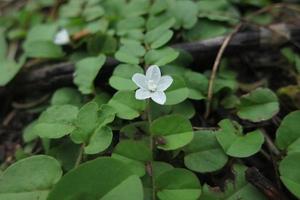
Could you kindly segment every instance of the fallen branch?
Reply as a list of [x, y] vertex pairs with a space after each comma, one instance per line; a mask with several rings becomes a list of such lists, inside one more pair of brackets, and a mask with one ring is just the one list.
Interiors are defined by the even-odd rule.
[[[8, 86], [4, 87], [0, 87], [0, 97], [8, 94], [13, 95], [23, 95], [36, 90], [43, 91], [48, 91], [60, 87], [72, 85], [74, 69], [74, 64], [67, 62], [63, 63], [42, 65], [41, 64], [37, 67], [24, 68]], [[262, 48], [276, 47], [287, 43], [291, 40], [299, 42], [300, 40], [300, 27], [296, 25], [277, 24], [270, 26], [275, 31], [271, 31], [266, 28], [258, 28], [245, 32], [241, 32], [234, 35], [231, 39], [223, 53], [224, 56], [237, 55], [250, 50]], [[192, 54], [192, 55], [197, 62], [207, 61], [209, 59], [214, 57], [224, 42], [226, 36], [201, 41], [197, 41], [172, 45], [173, 48], [182, 49]], [[112, 58], [108, 58], [104, 67], [109, 71], [113, 70], [114, 66], [119, 62]], [[283, 33], [286, 37], [281, 37]], [[279, 31], [281, 34], [277, 34]]]

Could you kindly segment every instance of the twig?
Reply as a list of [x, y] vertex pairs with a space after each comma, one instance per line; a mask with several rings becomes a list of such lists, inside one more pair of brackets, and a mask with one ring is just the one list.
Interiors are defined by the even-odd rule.
[[7, 126], [15, 116], [17, 112], [15, 111], [17, 110], [12, 110], [5, 118], [2, 123], [3, 126]]
[[273, 142], [269, 135], [267, 134], [265, 130], [261, 128], [260, 130], [264, 136], [268, 147], [272, 153], [276, 156], [280, 156], [281, 154], [280, 152]]
[[270, 200], [284, 200], [286, 199], [278, 190], [272, 183], [272, 182], [262, 175], [257, 168], [253, 167], [249, 168], [245, 171], [246, 179], [263, 193], [264, 193], [266, 197]]
[[219, 65], [223, 54], [230, 41], [235, 33], [237, 33], [240, 28], [242, 25], [240, 22], [235, 28], [224, 40], [222, 45], [219, 50], [213, 66], [212, 71], [209, 82], [208, 93], [207, 99], [206, 112], [204, 116], [206, 118], [209, 116], [210, 112], [211, 102], [213, 95], [213, 88], [216, 75], [218, 68]]
[[36, 100], [28, 103], [23, 103], [13, 102], [12, 105], [14, 108], [19, 109], [26, 109], [34, 107], [39, 105], [44, 102], [48, 99], [50, 95], [48, 94], [47, 94]]

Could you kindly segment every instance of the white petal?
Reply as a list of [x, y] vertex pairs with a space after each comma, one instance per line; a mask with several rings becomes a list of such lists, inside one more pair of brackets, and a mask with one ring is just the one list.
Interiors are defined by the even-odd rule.
[[147, 87], [146, 76], [142, 74], [138, 73], [135, 73], [132, 77], [132, 81], [139, 87], [145, 89], [149, 88]]
[[155, 102], [162, 105], [166, 102], [166, 96], [164, 92], [160, 91], [155, 91], [157, 92], [151, 93], [151, 99]]
[[160, 68], [156, 65], [151, 65], [147, 70], [146, 72], [146, 76], [147, 80], [151, 80], [155, 83], [159, 83], [157, 82], [159, 81], [161, 77], [161, 73]]
[[160, 91], [164, 91], [168, 88], [169, 88], [173, 81], [173, 78], [170, 76], [162, 76], [159, 82], [158, 83], [157, 90]]
[[151, 97], [151, 95], [150, 91], [143, 89], [140, 89], [136, 90], [135, 94], [135, 98], [139, 100], [143, 100]]
[[64, 45], [69, 43], [70, 41], [70, 39], [68, 31], [65, 29], [60, 30], [57, 34], [56, 34], [54, 39], [54, 43], [58, 45]]

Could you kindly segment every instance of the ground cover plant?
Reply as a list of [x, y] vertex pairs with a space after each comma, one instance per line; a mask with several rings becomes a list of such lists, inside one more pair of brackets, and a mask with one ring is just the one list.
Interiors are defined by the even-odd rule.
[[257, 200], [300, 199], [300, 60], [300, 5], [298, 1], [260, 0], [38, 0], [0, 1], [0, 120], [0, 200], [196, 200]]

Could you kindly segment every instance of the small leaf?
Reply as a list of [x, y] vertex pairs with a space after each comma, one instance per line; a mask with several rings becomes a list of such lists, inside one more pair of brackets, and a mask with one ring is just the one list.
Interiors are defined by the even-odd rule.
[[51, 157], [43, 155], [37, 155], [39, 156], [34, 156], [23, 159], [15, 163], [6, 169], [0, 176], [0, 200], [34, 200], [32, 199], [47, 200], [48, 193], [52, 186], [58, 182], [62, 175], [62, 171], [59, 164], [56, 160]]
[[109, 82], [109, 83], [114, 89], [119, 90], [135, 90], [137, 87], [135, 83], [131, 80], [133, 75], [136, 73], [143, 73], [143, 69], [139, 66], [137, 65], [123, 64], [119, 64], [115, 69], [112, 76], [110, 77]]
[[206, 96], [208, 85], [208, 81], [207, 77], [200, 73], [195, 72], [191, 71], [187, 71], [184, 75], [186, 84], [189, 90], [189, 98], [192, 99], [197, 100], [201, 100], [206, 98]]
[[88, 145], [84, 148], [84, 152], [87, 154], [94, 154], [102, 152], [107, 149], [110, 145], [112, 141], [113, 134], [111, 129], [109, 127], [105, 126], [101, 126], [95, 130], [90, 139], [90, 141]]
[[33, 127], [36, 132], [40, 137], [47, 138], [59, 138], [72, 132], [75, 128], [73, 124], [73, 123], [76, 118], [78, 112], [78, 108], [74, 106], [70, 105], [55, 105], [50, 107], [41, 114], [36, 125]]
[[169, 88], [165, 91], [166, 97], [166, 101], [165, 105], [175, 105], [182, 102], [188, 98], [189, 92], [188, 88], [186, 86], [184, 81], [181, 77], [173, 75], [172, 78], [173, 78], [173, 82]]
[[135, 95], [133, 91], [132, 92], [126, 91], [120, 91], [116, 93], [115, 94], [109, 102], [108, 105], [109, 105], [115, 109], [116, 113], [116, 114], [119, 118], [124, 119], [130, 120], [135, 118], [139, 116], [141, 112], [145, 109], [146, 105], [145, 101], [143, 101], [135, 99]]
[[75, 64], [75, 72], [74, 83], [78, 86], [80, 91], [84, 94], [89, 94], [93, 92], [94, 91], [94, 87], [93, 83], [97, 75], [104, 64], [106, 59], [105, 55], [101, 55], [97, 57], [89, 57], [81, 60]]
[[173, 61], [178, 57], [179, 53], [179, 52], [171, 48], [167, 47], [166, 48], [155, 50], [150, 50], [146, 53], [145, 58], [145, 60], [146, 64], [151, 65], [155, 65], [162, 66], [167, 64]]
[[300, 152], [299, 144], [300, 140], [300, 122], [300, 110], [289, 113], [284, 119], [283, 119], [281, 123], [279, 128], [277, 129], [276, 136], [276, 145], [282, 150], [288, 150], [288, 153], [293, 152]]
[[169, 170], [157, 177], [156, 181], [156, 186], [158, 189], [157, 195], [160, 200], [197, 200], [199, 197], [201, 193], [201, 186], [197, 177], [197, 176], [190, 171], [180, 168], [177, 168]]
[[293, 193], [296, 197], [300, 198], [300, 175], [299, 170], [300, 156], [300, 152], [296, 152], [298, 153], [292, 153], [288, 155], [280, 162], [279, 166], [280, 178], [284, 184], [288, 189], [291, 193]]
[[267, 200], [265, 196], [251, 184], [250, 183], [246, 181], [245, 175], [246, 167], [242, 165], [236, 164], [233, 166], [233, 170], [234, 176], [235, 174], [234, 180], [227, 180], [226, 182], [225, 189], [224, 193], [216, 189], [218, 188], [211, 188], [206, 185], [204, 185], [203, 190], [203, 192], [200, 198], [200, 200], [236, 200], [240, 199], [247, 200]]
[[151, 134], [155, 137], [160, 137], [164, 140], [164, 144], [158, 144], [158, 148], [165, 150], [172, 150], [180, 148], [192, 141], [194, 133], [193, 132], [192, 126], [189, 120], [184, 117], [180, 115], [167, 115], [169, 116], [164, 116], [154, 120], [150, 127]]
[[81, 95], [77, 90], [72, 88], [64, 87], [65, 88], [61, 88], [57, 90], [56, 90], [51, 99], [51, 104], [54, 105], [61, 105], [68, 104], [76, 106], [78, 106], [80, 105], [82, 100]]
[[188, 29], [194, 26], [197, 21], [197, 16], [198, 12], [197, 5], [196, 3], [190, 0], [186, 0], [184, 1], [176, 1], [170, 9], [171, 14], [176, 18], [176, 21], [175, 28], [178, 29], [181, 27]]
[[202, 173], [204, 173], [216, 171], [222, 168], [227, 162], [228, 158], [219, 144], [216, 138], [216, 134], [211, 131], [198, 131], [194, 133], [194, 137], [191, 143], [184, 147], [186, 154], [184, 158], [185, 165], [190, 169]]
[[277, 97], [270, 89], [264, 88], [259, 88], [241, 97], [241, 102], [239, 106], [238, 107], [238, 116], [243, 119], [249, 120], [253, 122], [258, 122], [268, 120], [278, 113], [279, 109], [279, 105]]
[[55, 44], [51, 41], [29, 41], [24, 44], [24, 47], [25, 55], [29, 57], [40, 58], [60, 58], [64, 56], [65, 55], [63, 51], [62, 50], [61, 46], [59, 46]]
[[25, 57], [22, 57], [19, 63], [14, 62], [16, 61], [10, 60], [1, 60], [0, 58], [0, 86], [4, 86], [12, 80], [16, 75], [23, 65], [25, 61]]
[[138, 175], [142, 177], [145, 173], [145, 167], [147, 163], [147, 162], [151, 161], [152, 157], [152, 153], [150, 149], [149, 144], [147, 144], [143, 141], [127, 140], [121, 140], [115, 148], [111, 157], [121, 161], [127, 165], [131, 169], [133, 173]]
[[229, 119], [226, 119], [219, 122], [219, 126], [222, 128], [218, 131], [216, 136], [218, 141], [227, 155], [234, 157], [242, 158], [244, 157], [248, 157], [256, 153], [260, 150], [262, 145], [264, 142], [264, 138], [261, 132], [258, 130], [253, 131], [244, 135], [242, 133], [242, 128], [237, 122], [228, 120]]
[[122, 46], [121, 47], [116, 53], [115, 56], [116, 59], [122, 62], [132, 64], [139, 64], [139, 59], [145, 54], [145, 50], [143, 46], [140, 43], [136, 42], [130, 42], [132, 43], [127, 43]]
[[68, 200], [89, 199], [99, 199], [112, 200], [116, 199], [133, 200], [139, 200], [143, 199], [143, 188], [140, 179], [130, 171], [127, 166], [120, 161], [110, 158], [106, 157], [102, 157], [97, 159], [87, 162], [81, 165], [77, 168], [73, 170], [68, 173], [58, 182], [50, 193], [47, 200], [70, 199]]
[[5, 31], [0, 28], [0, 60], [2, 63], [3, 59], [4, 61], [7, 55], [7, 44], [5, 36]]

